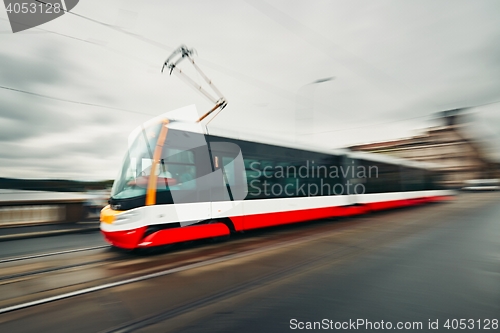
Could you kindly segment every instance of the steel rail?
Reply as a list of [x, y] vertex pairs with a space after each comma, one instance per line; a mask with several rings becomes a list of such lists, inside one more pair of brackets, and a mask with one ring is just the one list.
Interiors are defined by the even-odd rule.
[[30, 255], [16, 257], [12, 257], [4, 259], [0, 259], [0, 264], [5, 263], [26, 260], [40, 258], [45, 257], [65, 254], [79, 252], [88, 251], [105, 248], [109, 248], [111, 246], [107, 245], [103, 245], [101, 246], [89, 247], [66, 250], [54, 252], [45, 253]]

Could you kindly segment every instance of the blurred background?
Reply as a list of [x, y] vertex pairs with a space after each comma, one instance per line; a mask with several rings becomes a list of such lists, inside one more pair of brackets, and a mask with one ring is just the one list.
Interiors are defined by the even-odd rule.
[[[76, 332], [100, 331], [162, 312], [171, 322], [150, 331], [173, 331], [182, 326], [188, 331], [289, 331], [288, 321], [294, 314], [303, 321], [330, 319], [421, 320], [467, 318], [477, 325], [499, 316], [499, 192], [478, 193], [474, 191], [500, 189], [500, 2], [496, 0], [376, 0], [335, 1], [235, 0], [109, 1], [81, 0], [72, 11], [39, 26], [13, 34], [5, 8], [0, 5], [0, 230], [2, 275], [0, 279], [0, 315], [11, 311], [12, 316], [0, 318], [1, 331], [66, 331], [69, 326]], [[196, 50], [195, 60], [228, 100], [228, 105], [209, 125], [228, 132], [298, 143], [329, 150], [344, 149], [390, 155], [434, 164], [443, 174], [442, 185], [451, 189], [470, 190], [445, 203], [365, 215], [348, 219], [320, 221], [233, 236], [229, 243], [206, 242], [184, 245], [162, 255], [139, 258], [112, 250], [99, 233], [99, 210], [106, 204], [127, 147], [129, 133], [137, 126], [160, 114], [194, 104], [200, 116], [213, 106], [177, 77], [160, 72], [165, 59], [182, 43]], [[105, 289], [88, 296], [80, 296], [16, 311], [9, 307], [26, 302], [146, 274], [166, 268], [206, 264], [205, 268], [166, 276], [126, 288]], [[257, 256], [216, 265], [209, 259], [261, 249]], [[262, 288], [266, 292], [225, 299], [228, 294]], [[199, 84], [204, 80], [185, 62], [181, 68]], [[301, 240], [306, 234], [312, 238], [284, 246], [281, 242]]]
[[[344, 148], [367, 151], [438, 163], [447, 174], [446, 185], [459, 188], [469, 179], [498, 178], [500, 155], [500, 88], [499, 3], [494, 1], [325, 1], [315, 3], [278, 1], [103, 1], [86, 0], [78, 4], [74, 11], [40, 26], [13, 34], [5, 11], [0, 17], [0, 188], [9, 189], [94, 192], [104, 196], [118, 170], [131, 130], [151, 117], [194, 103], [201, 115], [212, 106], [177, 78], [160, 73], [163, 61], [178, 45], [185, 44], [198, 50], [196, 60], [229, 101], [228, 107], [212, 122], [213, 126], [300, 142], [329, 149]], [[185, 66], [185, 70], [200, 83], [202, 78]]]

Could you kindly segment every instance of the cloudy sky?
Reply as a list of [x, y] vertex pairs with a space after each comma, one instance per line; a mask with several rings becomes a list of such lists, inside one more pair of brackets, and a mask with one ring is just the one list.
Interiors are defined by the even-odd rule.
[[[159, 73], [164, 60], [180, 44], [197, 49], [196, 61], [228, 99], [228, 107], [212, 122], [213, 126], [301, 141], [328, 148], [411, 136], [433, 124], [435, 112], [462, 107], [472, 107], [475, 128], [494, 145], [500, 132], [500, 94], [500, 4], [497, 0], [403, 1], [319, 1], [251, 0], [113, 1], [81, 0], [72, 12], [36, 28], [13, 34], [4, 7], [0, 11], [0, 177], [38, 178], [109, 179], [115, 176], [127, 145], [127, 136], [139, 124], [167, 111], [195, 103], [200, 114], [213, 106], [176, 77]], [[313, 121], [305, 121], [298, 135], [295, 126], [295, 112], [307, 115]], [[331, 77], [336, 79], [314, 84], [317, 80]]]

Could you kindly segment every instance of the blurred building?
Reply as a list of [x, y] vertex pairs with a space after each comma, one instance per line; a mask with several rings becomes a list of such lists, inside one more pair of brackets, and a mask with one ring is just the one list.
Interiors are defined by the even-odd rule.
[[376, 153], [382, 153], [413, 160], [434, 163], [444, 172], [445, 177], [443, 182], [446, 187], [461, 187], [466, 180], [477, 179], [499, 178], [499, 163], [491, 158], [487, 153], [487, 148], [478, 140], [474, 139], [467, 129], [468, 124], [461, 109], [440, 112], [440, 122], [438, 126], [430, 127], [425, 133], [412, 137], [399, 140], [365, 144], [348, 147], [354, 151], [360, 151]]

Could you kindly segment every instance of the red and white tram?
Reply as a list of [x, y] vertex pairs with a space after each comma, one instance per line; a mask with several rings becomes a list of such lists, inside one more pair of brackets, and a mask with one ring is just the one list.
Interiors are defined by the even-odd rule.
[[114, 183], [109, 203], [101, 212], [101, 230], [106, 240], [114, 246], [126, 249], [145, 248], [199, 239], [229, 235], [233, 232], [325, 218], [356, 215], [378, 210], [413, 205], [449, 197], [452, 193], [439, 187], [440, 174], [429, 165], [380, 155], [308, 148], [295, 144], [281, 144], [261, 142], [223, 135], [196, 122], [171, 121], [165, 118], [157, 118], [135, 130], [130, 137], [129, 147], [120, 172]]

